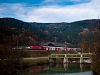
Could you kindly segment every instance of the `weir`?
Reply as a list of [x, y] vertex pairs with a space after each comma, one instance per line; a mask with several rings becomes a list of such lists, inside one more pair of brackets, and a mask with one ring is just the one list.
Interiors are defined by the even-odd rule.
[[[76, 53], [78, 54], [52, 54], [48, 56], [49, 63], [50, 62], [57, 62], [70, 63], [91, 63], [92, 62], [91, 55], [92, 57], [92, 53], [78, 53], [80, 54]], [[59, 61], [58, 62], [58, 60], [59, 60]]]

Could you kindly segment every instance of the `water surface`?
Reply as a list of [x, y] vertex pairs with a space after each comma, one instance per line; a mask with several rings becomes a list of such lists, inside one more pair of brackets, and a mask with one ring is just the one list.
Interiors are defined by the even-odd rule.
[[50, 63], [49, 65], [45, 65], [35, 66], [34, 67], [32, 66], [29, 68], [23, 70], [18, 74], [21, 75], [93, 75], [92, 71], [91, 70], [91, 64], [74, 64], [76, 63], [73, 64], [69, 63], [71, 64], [67, 64], [55, 63]]

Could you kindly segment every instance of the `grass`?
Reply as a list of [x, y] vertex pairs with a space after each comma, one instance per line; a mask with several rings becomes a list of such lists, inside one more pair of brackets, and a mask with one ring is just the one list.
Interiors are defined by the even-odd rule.
[[43, 64], [48, 62], [48, 57], [32, 57], [30, 58], [24, 58], [22, 61], [22, 65], [28, 67], [32, 65], [36, 66], [37, 65]]

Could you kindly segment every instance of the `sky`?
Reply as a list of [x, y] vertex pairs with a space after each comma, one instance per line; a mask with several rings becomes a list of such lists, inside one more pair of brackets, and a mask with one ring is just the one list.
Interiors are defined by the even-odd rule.
[[99, 19], [100, 11], [100, 0], [0, 0], [0, 18], [9, 17], [14, 18], [27, 22], [33, 22], [50, 23], [67, 22], [72, 22], [81, 20], [90, 19]]

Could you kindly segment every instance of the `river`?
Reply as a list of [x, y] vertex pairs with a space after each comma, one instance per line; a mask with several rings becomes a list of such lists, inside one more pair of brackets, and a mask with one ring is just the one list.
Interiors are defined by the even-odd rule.
[[19, 75], [93, 75], [92, 71], [91, 70], [92, 66], [91, 68], [91, 64], [70, 64], [72, 63], [68, 64], [55, 63], [51, 63], [48, 65], [34, 66], [35, 67], [32, 66], [29, 68], [23, 70], [19, 72]]

